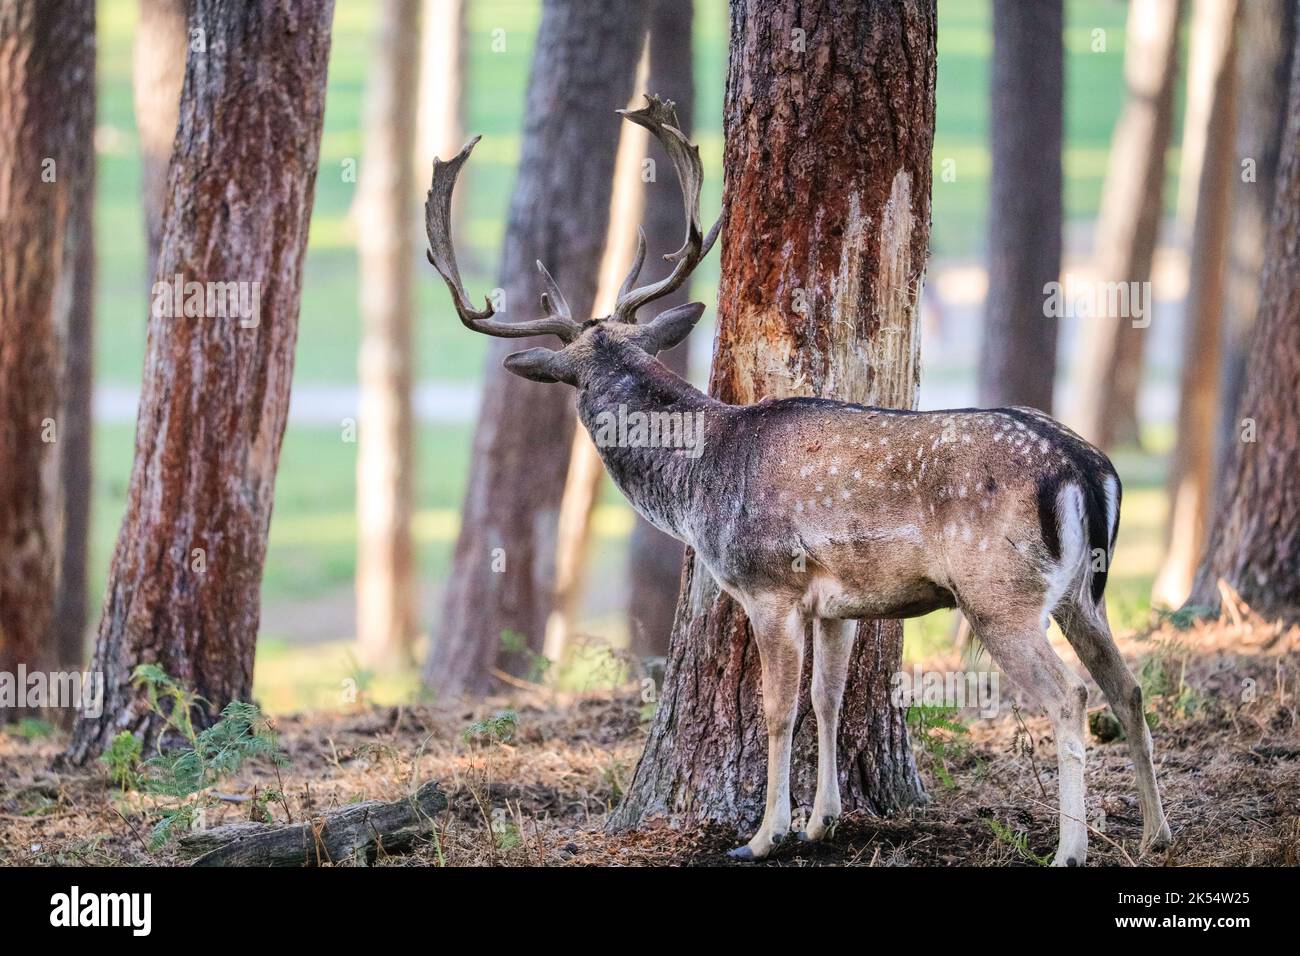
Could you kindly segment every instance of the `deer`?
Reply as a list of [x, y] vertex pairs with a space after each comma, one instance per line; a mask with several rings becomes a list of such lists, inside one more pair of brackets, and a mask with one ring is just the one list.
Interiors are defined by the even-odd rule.
[[[836, 757], [838, 722], [857, 620], [913, 618], [941, 608], [958, 608], [1002, 673], [1050, 718], [1059, 758], [1059, 839], [1054, 865], [1084, 865], [1088, 841], [1084, 781], [1087, 687], [1055, 652], [1046, 635], [1052, 617], [1100, 688], [1126, 733], [1141, 803], [1144, 851], [1164, 848], [1172, 840], [1159, 795], [1141, 688], [1121, 656], [1108, 625], [1104, 593], [1118, 528], [1122, 488], [1116, 469], [1102, 452], [1039, 410], [1023, 407], [918, 411], [871, 407], [814, 397], [778, 398], [738, 407], [717, 401], [669, 370], [655, 356], [684, 340], [705, 312], [700, 302], [673, 307], [640, 324], [636, 313], [681, 286], [716, 241], [723, 217], [704, 235], [698, 218], [702, 167], [698, 149], [680, 130], [672, 102], [648, 95], [644, 108], [616, 112], [651, 132], [670, 159], [682, 192], [687, 234], [665, 278], [637, 285], [647, 251], [644, 230], [611, 314], [578, 322], [546, 267], [540, 262], [542, 317], [508, 322], [495, 318], [491, 300], [476, 310], [462, 285], [450, 235], [451, 200], [457, 176], [480, 137], [449, 161], [435, 160], [425, 210], [430, 262], [445, 282], [462, 325], [472, 331], [497, 337], [555, 336], [560, 348], [532, 347], [506, 356], [504, 368], [535, 382], [567, 384], [577, 390], [577, 416], [592, 436], [620, 410], [695, 420], [701, 447], [655, 447], [644, 441], [595, 441], [610, 478], [635, 510], [657, 528], [683, 542], [747, 615], [759, 653], [768, 743], [764, 816], [755, 835], [729, 854], [740, 860], [762, 860], [789, 837], [816, 842], [828, 837], [842, 812]], [[791, 833], [790, 765], [793, 726], [808, 625], [812, 628], [811, 698], [817, 726], [817, 781], [813, 805], [804, 831]]]

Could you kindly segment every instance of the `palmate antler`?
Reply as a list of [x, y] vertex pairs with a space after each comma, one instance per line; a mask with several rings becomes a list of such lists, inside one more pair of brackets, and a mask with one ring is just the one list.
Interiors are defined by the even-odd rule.
[[[569, 344], [583, 331], [551, 275], [539, 260], [537, 265], [547, 289], [540, 298], [546, 318], [510, 323], [492, 319], [495, 311], [489, 299], [481, 310], [472, 307], [459, 275], [450, 233], [452, 193], [460, 170], [481, 137], [476, 136], [450, 161], [435, 160], [425, 207], [429, 260], [449, 287], [460, 321], [471, 330], [498, 337], [524, 337], [552, 334]], [[673, 103], [648, 94], [646, 106], [638, 110], [618, 110], [623, 117], [648, 129], [660, 141], [672, 162], [681, 186], [688, 231], [682, 248], [664, 258], [676, 263], [668, 277], [645, 286], [633, 287], [646, 257], [645, 232], [639, 229], [638, 247], [631, 269], [622, 283], [611, 320], [635, 324], [637, 309], [678, 289], [715, 242], [721, 221], [715, 224], [707, 236], [702, 236], [699, 221], [699, 196], [702, 177], [702, 168], [697, 147], [680, 131]]]

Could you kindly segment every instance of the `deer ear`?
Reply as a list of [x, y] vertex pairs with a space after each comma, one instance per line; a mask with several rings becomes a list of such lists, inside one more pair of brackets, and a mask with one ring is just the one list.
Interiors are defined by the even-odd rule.
[[512, 373], [531, 380], [544, 383], [564, 382], [571, 385], [576, 384], [576, 380], [562, 352], [542, 347], [537, 347], [510, 354], [504, 358], [503, 366]]
[[634, 343], [651, 355], [670, 349], [685, 339], [701, 317], [705, 308], [704, 304], [696, 302], [675, 307], [660, 314], [647, 324], [639, 329], [633, 337]]

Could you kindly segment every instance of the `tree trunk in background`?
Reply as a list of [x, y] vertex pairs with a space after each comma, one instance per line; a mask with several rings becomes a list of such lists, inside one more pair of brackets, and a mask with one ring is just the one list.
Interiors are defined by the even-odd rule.
[[1248, 364], [1250, 370], [1237, 414], [1254, 425], [1253, 440], [1233, 442], [1223, 507], [1217, 511], [1207, 550], [1198, 569], [1190, 600], [1194, 604], [1218, 605], [1217, 580], [1225, 578], [1256, 611], [1300, 620], [1300, 484], [1296, 476], [1300, 469], [1300, 342], [1300, 52], [1293, 52], [1290, 100], [1272, 204], [1273, 215], [1265, 253], [1262, 289]]
[[990, 115], [992, 160], [988, 250], [989, 278], [979, 370], [979, 401], [982, 406], [1028, 405], [1051, 413], [1056, 366], [1057, 318], [1045, 315], [1046, 285], [1059, 280], [1062, 242], [1062, 150], [1064, 102], [1064, 57], [1062, 0], [993, 0], [992, 98]]
[[413, 161], [417, 120], [416, 99], [410, 92], [418, 86], [421, 0], [383, 0], [367, 92], [364, 148], [357, 209], [362, 327], [357, 488], [358, 550], [356, 580], [358, 637], [361, 663], [384, 670], [411, 662], [416, 626], [415, 571], [411, 525], [414, 507], [414, 461], [413, 388], [414, 372], [413, 233], [418, 206], [411, 200], [416, 191]]
[[419, 77], [418, 138], [416, 149], [416, 168], [422, 174], [431, 167], [433, 159], [453, 156], [463, 144], [464, 132], [461, 117], [462, 88], [465, 65], [464, 47], [466, 0], [423, 0]]
[[[503, 636], [514, 635], [536, 651], [541, 648], [554, 588], [557, 523], [574, 428], [573, 394], [565, 388], [531, 382], [505, 372], [500, 363], [506, 354], [534, 345], [555, 345], [549, 338], [492, 341], [485, 375], [467, 492], [442, 613], [426, 665], [426, 682], [436, 693], [447, 697], [491, 691]], [[546, 0], [532, 62], [518, 177], [514, 188], [503, 253], [504, 318], [540, 315], [539, 295], [544, 290], [533, 260], [544, 260], [580, 320], [591, 311], [606, 233], [612, 175], [622, 120], [613, 112], [629, 98], [644, 32], [644, 12], [639, 5], [610, 0]], [[441, 298], [442, 321], [455, 322], [449, 302]], [[507, 669], [523, 666], [514, 654], [501, 658]]]
[[1225, 258], [1232, 176], [1234, 171], [1235, 0], [1198, 0], [1195, 10], [1190, 65], [1197, 96], [1209, 105], [1201, 114], [1205, 120], [1199, 182], [1194, 206], [1176, 444], [1170, 463], [1168, 490], [1170, 506], [1165, 538], [1165, 556], [1153, 588], [1153, 601], [1172, 607], [1182, 605], [1190, 590], [1196, 564], [1203, 552], [1208, 522], [1218, 414], [1219, 337], [1224, 297]]
[[[1094, 246], [1098, 282], [1149, 283], [1162, 213], [1165, 159], [1173, 127], [1173, 94], [1178, 71], [1178, 29], [1182, 7], [1181, 0], [1133, 0], [1129, 8], [1126, 35], [1125, 70], [1128, 97], [1113, 134]], [[1080, 395], [1076, 418], [1079, 433], [1102, 448], [1139, 442], [1138, 402], [1147, 328], [1134, 326], [1134, 315], [1092, 316], [1082, 322], [1083, 343], [1079, 364]]]
[[62, 65], [66, 83], [64, 161], [60, 165], [60, 177], [68, 176], [68, 216], [65, 224], [63, 273], [56, 295], [56, 307], [63, 313], [55, 322], [65, 330], [62, 407], [59, 423], [60, 460], [63, 510], [59, 584], [55, 608], [57, 659], [62, 669], [80, 669], [85, 662], [87, 617], [87, 573], [92, 487], [95, 247], [94, 238], [96, 87], [96, 20], [93, 0], [70, 3], [63, 27], [81, 30], [81, 38]]
[[[66, 450], [63, 392], [70, 299], [81, 292], [76, 270], [84, 242], [86, 183], [88, 143], [76, 140], [84, 131], [85, 110], [94, 106], [72, 100], [93, 82], [93, 5], [83, 0], [11, 0], [0, 5], [0, 463], [0, 672], [14, 674], [21, 663], [32, 671], [46, 671], [59, 663], [55, 610], [63, 537], [62, 456]], [[34, 708], [0, 706], [0, 725], [37, 712]]]
[[1276, 186], [1281, 140], [1287, 117], [1287, 100], [1297, 19], [1296, 0], [1260, 0], [1241, 6], [1239, 35], [1236, 155], [1237, 163], [1253, 162], [1253, 177], [1239, 165], [1234, 181], [1227, 256], [1220, 378], [1220, 415], [1216, 454], [1215, 502], [1220, 506], [1229, 477], [1226, 472], [1241, 426], [1236, 410], [1245, 386], [1246, 358], [1257, 311], [1265, 246]]
[[192, 54], [186, 72], [159, 265], [159, 274], [198, 283], [243, 283], [249, 295], [238, 315], [176, 316], [168, 295], [152, 298], [144, 379], [126, 514], [112, 560], [93, 667], [104, 674], [104, 714], [99, 720], [79, 720], [69, 752], [75, 762], [86, 762], [123, 729], [150, 737], [163, 728], [130, 678], [137, 664], [154, 663], [208, 701], [195, 721], [205, 725], [232, 699], [250, 700], [261, 581], [276, 468], [288, 410], [304, 258], [319, 151], [332, 12], [332, 0], [195, 0], [191, 26], [204, 31], [207, 52]]
[[153, 283], [162, 235], [164, 210], [168, 192], [168, 167], [177, 130], [179, 102], [185, 74], [188, 47], [187, 14], [191, 0], [140, 0], [134, 48], [133, 82], [136, 123], [140, 142], [142, 190], [147, 242], [147, 279]]
[[[555, 588], [542, 651], [551, 662], [562, 662], [577, 628], [590, 550], [594, 511], [606, 470], [586, 429], [575, 428], [559, 515], [555, 563]], [[613, 309], [620, 284], [627, 273], [635, 251], [637, 230], [642, 218], [644, 192], [641, 181], [642, 164], [647, 152], [648, 131], [635, 123], [623, 123], [616, 157], [608, 227], [593, 313], [607, 316]], [[629, 105], [638, 108], [645, 93], [646, 66], [643, 52], [637, 70], [635, 93]]]
[[[933, 0], [805, 1], [798, 10], [757, 0], [734, 0], [731, 9], [730, 59], [725, 108], [725, 216], [718, 333], [709, 388], [726, 403], [752, 403], [766, 396], [815, 395], [891, 407], [915, 407], [919, 373], [918, 305], [929, 236], [935, 78], [936, 9]], [[676, 822], [717, 821], [747, 830], [761, 817], [764, 795], [766, 730], [762, 711], [758, 659], [743, 612], [688, 553], [663, 690], [643, 757], [611, 825], [626, 828], [661, 814]], [[839, 767], [846, 809], [892, 810], [915, 801], [922, 791], [908, 743], [903, 712], [890, 703], [891, 676], [901, 664], [901, 623], [865, 621], [858, 630], [840, 730]], [[792, 790], [797, 805], [812, 803], [816, 747], [806, 671], [796, 722]]]
[[[681, 577], [683, 545], [637, 515], [629, 543], [628, 574], [629, 589], [628, 624], [631, 651], [641, 657], [667, 655]], [[674, 100], [682, 131], [690, 138], [694, 125], [693, 0], [656, 0], [652, 9], [649, 33], [649, 75], [647, 89], [663, 98]], [[660, 256], [679, 247], [685, 231], [685, 219], [669, 161], [657, 141], [651, 142], [651, 154], [657, 170], [666, 173], [646, 185], [645, 220], [648, 254], [644, 274], [647, 280], [657, 280], [668, 273], [670, 266]], [[663, 363], [685, 378], [688, 372], [689, 346], [684, 342], [658, 357]], [[689, 283], [655, 304], [662, 311], [690, 301]]]

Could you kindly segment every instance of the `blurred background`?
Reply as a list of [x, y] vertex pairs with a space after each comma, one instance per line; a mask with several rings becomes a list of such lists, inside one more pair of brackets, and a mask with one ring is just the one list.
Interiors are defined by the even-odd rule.
[[[262, 625], [256, 665], [256, 697], [271, 713], [338, 705], [340, 681], [355, 680], [374, 701], [413, 699], [421, 681], [412, 667], [371, 674], [356, 653], [357, 463], [358, 371], [361, 330], [355, 172], [364, 163], [363, 114], [368, 69], [374, 62], [377, 3], [337, 0], [323, 140], [307, 257], [290, 420], [280, 463], [263, 587]], [[93, 526], [90, 594], [102, 596], [111, 550], [122, 519], [132, 457], [136, 399], [141, 379], [148, 297], [146, 243], [141, 212], [141, 152], [131, 90], [138, 0], [100, 0], [97, 238], [99, 251]], [[990, 184], [989, 128], [993, 14], [988, 0], [940, 0], [931, 257], [923, 303], [921, 408], [976, 405], [977, 371], [987, 280], [985, 260]], [[437, 616], [458, 528], [488, 340], [459, 326], [442, 283], [424, 261], [425, 238], [412, 229], [409, 256], [417, 261], [415, 512], [413, 518], [420, 655]], [[1122, 527], [1108, 594], [1112, 620], [1120, 631], [1146, 623], [1163, 546], [1165, 460], [1173, 443], [1187, 267], [1186, 234], [1177, 217], [1185, 81], [1180, 73], [1173, 102], [1173, 132], [1165, 159], [1164, 217], [1151, 278], [1155, 300], [1139, 400], [1141, 440], [1112, 450], [1125, 485]], [[499, 285], [497, 266], [519, 151], [529, 66], [541, 4], [535, 0], [471, 0], [464, 8], [459, 127], [485, 136], [460, 185], [460, 258], [466, 287], [475, 299]], [[1071, 0], [1065, 4], [1064, 276], [1087, 279], [1094, 270], [1094, 236], [1114, 128], [1125, 103], [1126, 3], [1117, 0]], [[594, 510], [584, 587], [568, 651], [553, 673], [559, 686], [582, 687], [609, 677], [583, 658], [584, 648], [626, 646], [627, 550], [634, 516], [606, 481]], [[727, 51], [726, 0], [696, 0], [692, 42], [696, 95], [693, 138], [699, 143], [706, 173], [701, 212], [706, 225], [718, 214], [721, 188], [721, 119]], [[690, 378], [706, 380], [719, 256], [713, 254], [693, 276], [693, 296], [711, 306], [691, 343]], [[1079, 323], [1066, 316], [1059, 339], [1055, 407], [1068, 424], [1078, 385]], [[946, 612], [908, 623], [907, 656], [920, 657], [953, 638], [953, 620]], [[424, 166], [412, 205], [417, 209], [429, 180]], [[1184, 17], [1178, 45], [1185, 50], [1190, 23]]]

